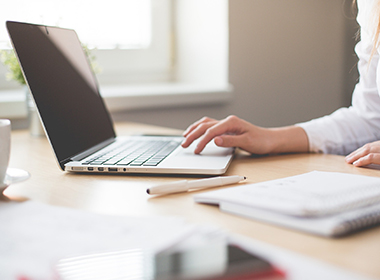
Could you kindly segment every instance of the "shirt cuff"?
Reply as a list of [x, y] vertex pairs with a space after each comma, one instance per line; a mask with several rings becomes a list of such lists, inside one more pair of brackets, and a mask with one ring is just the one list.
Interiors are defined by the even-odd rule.
[[309, 152], [320, 153], [327, 153], [327, 151], [324, 147], [324, 141], [323, 137], [320, 136], [323, 135], [323, 131], [319, 131], [321, 130], [315, 128], [315, 125], [312, 124], [313, 121], [309, 121], [307, 122], [299, 123], [295, 124], [295, 126], [300, 127], [305, 131], [308, 138], [309, 148]]

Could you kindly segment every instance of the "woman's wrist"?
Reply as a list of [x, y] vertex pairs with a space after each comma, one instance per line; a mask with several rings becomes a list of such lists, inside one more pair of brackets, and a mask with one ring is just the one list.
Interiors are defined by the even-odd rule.
[[284, 127], [274, 128], [269, 128], [270, 135], [269, 140], [270, 138], [270, 154], [285, 153], [294, 153], [309, 152], [309, 142], [308, 137], [304, 129], [300, 127], [296, 126], [288, 126]]

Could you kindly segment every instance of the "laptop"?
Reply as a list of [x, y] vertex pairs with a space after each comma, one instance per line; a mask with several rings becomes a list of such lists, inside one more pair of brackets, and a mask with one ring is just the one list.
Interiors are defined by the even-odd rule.
[[12, 44], [21, 66], [25, 78], [33, 97], [46, 134], [53, 149], [60, 168], [65, 171], [76, 172], [182, 174], [217, 175], [225, 173], [233, 157], [233, 149], [217, 147], [214, 143], [208, 144], [204, 151], [199, 155], [193, 153], [195, 143], [187, 149], [183, 149], [180, 144], [184, 138], [180, 136], [116, 136], [110, 115], [99, 92], [97, 82], [77, 35], [74, 30], [35, 24], [7, 21], [6, 25]]

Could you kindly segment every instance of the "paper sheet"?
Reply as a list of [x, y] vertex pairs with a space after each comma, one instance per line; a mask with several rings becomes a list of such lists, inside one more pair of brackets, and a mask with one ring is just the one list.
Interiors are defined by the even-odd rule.
[[134, 248], [147, 249], [156, 252], [176, 244], [194, 232], [195, 227], [184, 223], [183, 219], [167, 217], [129, 217], [101, 215], [68, 208], [52, 206], [30, 201], [21, 203], [11, 202], [0, 202], [0, 279], [16, 279], [23, 277], [30, 279], [55, 279], [56, 274], [55, 267], [58, 262], [62, 258], [86, 254], [125, 250]]
[[290, 215], [301, 216], [321, 216], [334, 214], [350, 210], [380, 202], [380, 178], [360, 175], [331, 172], [314, 171], [308, 173], [269, 181], [252, 184], [248, 184], [236, 187], [196, 194], [194, 197], [195, 201], [199, 202], [219, 204], [225, 202], [268, 210]]

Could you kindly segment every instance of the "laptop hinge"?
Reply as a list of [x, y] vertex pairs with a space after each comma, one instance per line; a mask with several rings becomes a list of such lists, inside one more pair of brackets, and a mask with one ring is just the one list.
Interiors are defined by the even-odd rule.
[[71, 161], [79, 161], [86, 157], [103, 148], [106, 146], [107, 146], [115, 141], [115, 138], [111, 138], [81, 153], [70, 158]]

